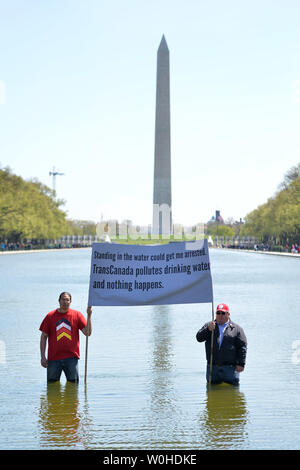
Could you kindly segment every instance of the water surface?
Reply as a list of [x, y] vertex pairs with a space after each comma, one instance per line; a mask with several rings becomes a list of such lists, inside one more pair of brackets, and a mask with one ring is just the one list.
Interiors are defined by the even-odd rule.
[[246, 367], [239, 387], [224, 385], [207, 387], [205, 377], [205, 356], [204, 345], [196, 342], [195, 335], [198, 329], [211, 318], [211, 304], [132, 307], [93, 307], [93, 335], [89, 338], [88, 382], [86, 388], [83, 382], [85, 346], [85, 337], [81, 334], [80, 382], [78, 386], [64, 382], [46, 385], [46, 371], [40, 365], [39, 342], [39, 326], [46, 313], [56, 307], [58, 295], [62, 290], [71, 291], [73, 298], [72, 307], [85, 312], [87, 302], [90, 260], [90, 248], [67, 251], [0, 255], [1, 294], [0, 310], [0, 449], [299, 449], [300, 402], [299, 393], [300, 355], [295, 346], [300, 338], [298, 322], [300, 300], [299, 285], [300, 261], [297, 259], [251, 253], [241, 253], [219, 250], [211, 250], [215, 305], [221, 302], [228, 303], [231, 308], [231, 318], [245, 329], [249, 344]]

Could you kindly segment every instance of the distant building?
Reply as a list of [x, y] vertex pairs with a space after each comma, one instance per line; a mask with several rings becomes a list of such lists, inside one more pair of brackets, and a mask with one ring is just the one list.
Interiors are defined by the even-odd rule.
[[219, 210], [216, 210], [216, 214], [215, 218], [217, 222], [224, 223], [223, 217], [221, 215]]
[[224, 222], [223, 218], [220, 213], [220, 210], [216, 210], [215, 213], [214, 217], [213, 215], [212, 217], [208, 222], [208, 224], [216, 222], [218, 222], [222, 224], [224, 224]]

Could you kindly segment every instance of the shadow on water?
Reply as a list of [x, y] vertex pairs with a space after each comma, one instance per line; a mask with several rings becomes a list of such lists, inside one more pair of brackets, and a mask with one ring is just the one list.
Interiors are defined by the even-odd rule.
[[199, 416], [199, 424], [203, 433], [203, 443], [205, 448], [216, 449], [237, 449], [246, 448], [247, 434], [246, 427], [248, 419], [248, 413], [244, 393], [240, 391], [239, 387], [223, 383], [224, 384], [207, 386], [206, 399], [204, 408]]
[[66, 448], [70, 447], [75, 448], [80, 448], [84, 447], [84, 436], [82, 432], [82, 427], [84, 423], [84, 416], [81, 416], [79, 409], [78, 384], [67, 382], [64, 385], [59, 382], [47, 384], [46, 392], [41, 395], [40, 404], [39, 420], [40, 436], [40, 444], [41, 448], [53, 447], [57, 448], [61, 447]]

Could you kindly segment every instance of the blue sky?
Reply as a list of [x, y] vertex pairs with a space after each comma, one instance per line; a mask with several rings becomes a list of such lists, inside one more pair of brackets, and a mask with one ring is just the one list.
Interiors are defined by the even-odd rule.
[[135, 224], [151, 224], [153, 184], [156, 56], [161, 37], [165, 34], [170, 52], [172, 180], [174, 222], [185, 224], [205, 222], [219, 209], [224, 218], [239, 219], [272, 196], [288, 170], [300, 161], [300, 3], [296, 1], [242, 1], [162, 0], [158, 1], [44, 0], [1, 0], [0, 8], [0, 163], [26, 179], [35, 177], [51, 187], [52, 180], [49, 174], [53, 167], [66, 174], [56, 178], [57, 195], [66, 201], [65, 209], [70, 217], [97, 221], [101, 218], [132, 219]]

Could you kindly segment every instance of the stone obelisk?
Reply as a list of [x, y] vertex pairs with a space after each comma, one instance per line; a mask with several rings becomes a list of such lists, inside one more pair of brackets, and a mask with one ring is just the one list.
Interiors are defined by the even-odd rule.
[[171, 150], [170, 127], [170, 84], [169, 61], [169, 51], [164, 35], [160, 43], [157, 54], [157, 70], [156, 93], [155, 139], [154, 185], [153, 200], [153, 210], [152, 233], [169, 236], [172, 232], [172, 215], [171, 180]]

